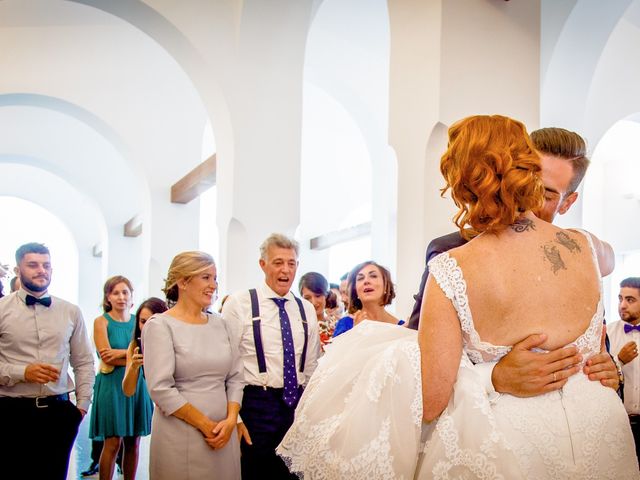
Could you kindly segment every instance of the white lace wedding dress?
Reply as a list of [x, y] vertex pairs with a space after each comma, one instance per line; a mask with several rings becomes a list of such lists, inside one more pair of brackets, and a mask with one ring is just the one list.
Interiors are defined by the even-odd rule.
[[[482, 341], [475, 329], [467, 297], [465, 280], [454, 258], [445, 253], [431, 260], [430, 271], [457, 311], [463, 331], [464, 349], [454, 391], [448, 406], [437, 421], [422, 426], [422, 404], [420, 374], [420, 355], [415, 331], [368, 320], [336, 339], [320, 362], [297, 408], [295, 421], [277, 450], [293, 472], [306, 479], [473, 479], [640, 479], [632, 434], [623, 405], [613, 390], [590, 381], [582, 372], [572, 376], [562, 390], [531, 398], [519, 398], [503, 394], [492, 400], [486, 392], [485, 381], [474, 364], [497, 361], [509, 351], [509, 347], [495, 346]], [[603, 307], [601, 299], [587, 330], [574, 342], [585, 359], [599, 352], [603, 318]]]

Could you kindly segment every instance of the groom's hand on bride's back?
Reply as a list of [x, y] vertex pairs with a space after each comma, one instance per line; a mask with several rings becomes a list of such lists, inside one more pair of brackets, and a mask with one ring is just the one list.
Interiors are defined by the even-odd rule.
[[568, 347], [546, 352], [535, 352], [530, 350], [543, 344], [547, 339], [546, 334], [534, 334], [515, 344], [511, 351], [500, 360], [493, 369], [491, 380], [496, 391], [500, 393], [507, 393], [519, 397], [530, 397], [561, 389], [569, 377], [579, 371], [582, 358], [576, 347]]

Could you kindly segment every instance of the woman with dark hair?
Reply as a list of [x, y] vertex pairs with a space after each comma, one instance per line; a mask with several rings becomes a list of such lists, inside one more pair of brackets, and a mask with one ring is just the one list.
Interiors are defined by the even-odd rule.
[[[545, 191], [540, 176], [540, 161], [522, 123], [503, 116], [473, 116], [455, 123], [449, 130], [448, 148], [441, 160], [441, 170], [458, 210], [455, 221], [468, 243], [432, 258], [423, 301], [419, 332], [394, 328], [379, 322], [364, 322], [329, 349], [308, 385], [296, 410], [296, 421], [277, 449], [295, 472], [301, 472], [306, 480], [338, 478], [346, 471], [350, 479], [391, 478], [448, 478], [561, 479], [640, 478], [628, 416], [614, 390], [588, 378], [583, 369], [586, 359], [602, 351], [604, 311], [600, 276], [613, 270], [613, 252], [610, 246], [586, 232], [561, 229], [537, 217]], [[553, 369], [548, 380], [562, 386], [537, 396], [522, 398], [490, 391], [478, 369], [502, 358], [520, 339], [543, 331], [545, 341], [541, 347], [545, 352], [564, 346], [576, 346], [583, 361], [577, 365], [563, 365], [570, 376], [557, 379]]]
[[348, 275], [347, 284], [349, 299], [349, 315], [342, 318], [338, 321], [333, 336], [336, 337], [349, 330], [364, 320], [373, 320], [396, 325], [404, 325], [404, 321], [397, 318], [386, 310], [386, 306], [391, 304], [395, 296], [395, 291], [389, 270], [373, 261], [366, 261], [355, 266]]
[[141, 303], [135, 314], [136, 324], [131, 341], [127, 350], [125, 374], [122, 382], [122, 386], [124, 394], [129, 397], [133, 395], [140, 389], [147, 390], [143, 376], [138, 375], [143, 364], [143, 354], [141, 348], [141, 333], [142, 329], [146, 323], [153, 315], [165, 312], [167, 308], [166, 302], [156, 297], [152, 297]]
[[299, 284], [299, 290], [302, 297], [310, 302], [314, 307], [319, 328], [320, 341], [323, 348], [328, 343], [330, 343], [335, 326], [334, 320], [328, 316], [326, 312], [328, 299], [330, 295], [329, 284], [325, 277], [319, 273], [315, 272], [308, 272], [301, 277]]
[[100, 359], [100, 368], [95, 381], [93, 402], [90, 421], [89, 434], [92, 439], [104, 441], [99, 464], [99, 474], [101, 479], [111, 479], [115, 468], [116, 457], [122, 444], [124, 444], [123, 469], [125, 479], [135, 479], [139, 454], [139, 437], [150, 434], [150, 420], [152, 413], [152, 406], [146, 389], [139, 389], [130, 397], [123, 395], [122, 384], [125, 371], [127, 348], [136, 326], [136, 317], [130, 313], [133, 289], [129, 280], [122, 276], [115, 276], [106, 280], [103, 291], [103, 314], [94, 320], [94, 340]]

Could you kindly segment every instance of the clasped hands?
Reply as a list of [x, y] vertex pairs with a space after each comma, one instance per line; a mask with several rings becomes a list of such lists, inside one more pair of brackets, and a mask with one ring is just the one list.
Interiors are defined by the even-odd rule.
[[224, 447], [229, 440], [236, 426], [236, 420], [229, 417], [217, 422], [209, 419], [208, 420], [201, 430], [205, 441], [212, 449], [219, 449]]

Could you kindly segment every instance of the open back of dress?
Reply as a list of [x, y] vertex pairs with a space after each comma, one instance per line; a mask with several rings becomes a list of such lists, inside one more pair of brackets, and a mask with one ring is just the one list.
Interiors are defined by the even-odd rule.
[[[561, 390], [530, 398], [521, 398], [503, 394], [490, 401], [482, 380], [474, 369], [475, 364], [498, 361], [511, 347], [493, 345], [481, 339], [475, 328], [467, 294], [467, 285], [462, 271], [454, 258], [445, 252], [430, 262], [430, 272], [457, 312], [463, 334], [464, 352], [453, 395], [447, 408], [434, 425], [427, 429], [427, 438], [417, 477], [421, 479], [472, 478], [582, 479], [639, 478], [638, 465], [628, 419], [620, 400], [614, 391], [590, 380], [581, 372], [571, 377]], [[573, 342], [585, 359], [599, 353], [604, 319], [604, 311], [601, 293], [598, 306], [585, 331]]]

